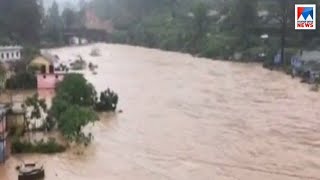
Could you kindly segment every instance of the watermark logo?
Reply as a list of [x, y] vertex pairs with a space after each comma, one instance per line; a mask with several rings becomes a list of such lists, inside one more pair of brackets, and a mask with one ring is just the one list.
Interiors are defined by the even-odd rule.
[[316, 28], [316, 5], [314, 4], [296, 4], [295, 7], [295, 29], [298, 30], [315, 30]]

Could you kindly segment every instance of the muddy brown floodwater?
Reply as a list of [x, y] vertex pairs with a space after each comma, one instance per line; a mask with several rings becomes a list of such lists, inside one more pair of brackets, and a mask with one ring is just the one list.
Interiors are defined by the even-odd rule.
[[[101, 114], [101, 120], [90, 128], [95, 137], [93, 143], [79, 155], [73, 150], [57, 155], [24, 155], [11, 157], [4, 166], [0, 167], [0, 180], [18, 179], [14, 168], [19, 159], [39, 161], [45, 164], [47, 176], [45, 180], [85, 180], [126, 179], [149, 180], [153, 179], [192, 180], [296, 180], [300, 179], [311, 180], [320, 180], [320, 93], [310, 92], [310, 87], [281, 73], [266, 70], [257, 64], [241, 64], [195, 58], [188, 55], [144, 48], [121, 45], [96, 44], [88, 46], [63, 48], [51, 50], [63, 59], [70, 59], [80, 54], [87, 60], [99, 65], [98, 74], [93, 76], [89, 71], [84, 72], [89, 80], [100, 90], [110, 87], [120, 95], [119, 107], [124, 112], [116, 115]], [[92, 47], [99, 47], [102, 57], [89, 57]]]

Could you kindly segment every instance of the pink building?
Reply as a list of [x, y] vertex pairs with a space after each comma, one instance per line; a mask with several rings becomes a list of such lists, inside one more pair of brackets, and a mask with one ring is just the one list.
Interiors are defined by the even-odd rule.
[[64, 74], [54, 73], [52, 74], [38, 74], [37, 77], [37, 85], [38, 89], [55, 89], [57, 83], [63, 80]]
[[56, 71], [60, 69], [58, 68], [59, 69], [54, 68], [54, 64], [58, 62], [58, 60], [55, 56], [47, 55], [43, 55], [35, 58], [30, 64], [30, 66], [38, 68], [39, 71], [37, 75], [37, 85], [38, 89], [55, 89], [56, 86], [58, 82], [62, 81], [64, 76], [64, 71]]

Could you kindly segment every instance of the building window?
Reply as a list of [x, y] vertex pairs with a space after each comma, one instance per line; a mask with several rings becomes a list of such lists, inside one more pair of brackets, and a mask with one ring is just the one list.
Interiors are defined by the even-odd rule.
[[7, 58], [8, 60], [10, 56], [8, 52], [6, 54]]
[[55, 75], [56, 79], [58, 79], [58, 75]]
[[16, 57], [19, 58], [19, 52], [16, 52]]
[[4, 59], [4, 53], [1, 53], [1, 59]]
[[43, 75], [43, 78], [46, 79], [46, 75]]
[[44, 74], [46, 73], [46, 66], [44, 65], [42, 65], [40, 71], [43, 75]]
[[14, 52], [11, 53], [12, 58], [14, 58]]
[[49, 73], [52, 74], [54, 73], [54, 66], [53, 65], [49, 65]]

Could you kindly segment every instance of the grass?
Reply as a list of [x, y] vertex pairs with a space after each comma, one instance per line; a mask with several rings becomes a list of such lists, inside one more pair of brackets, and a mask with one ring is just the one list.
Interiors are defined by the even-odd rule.
[[32, 143], [28, 141], [23, 141], [18, 138], [14, 138], [12, 141], [12, 152], [15, 153], [38, 153], [51, 154], [64, 152], [66, 149], [66, 147], [62, 145], [58, 144], [54, 138], [50, 138], [47, 142], [43, 141], [43, 140]]

